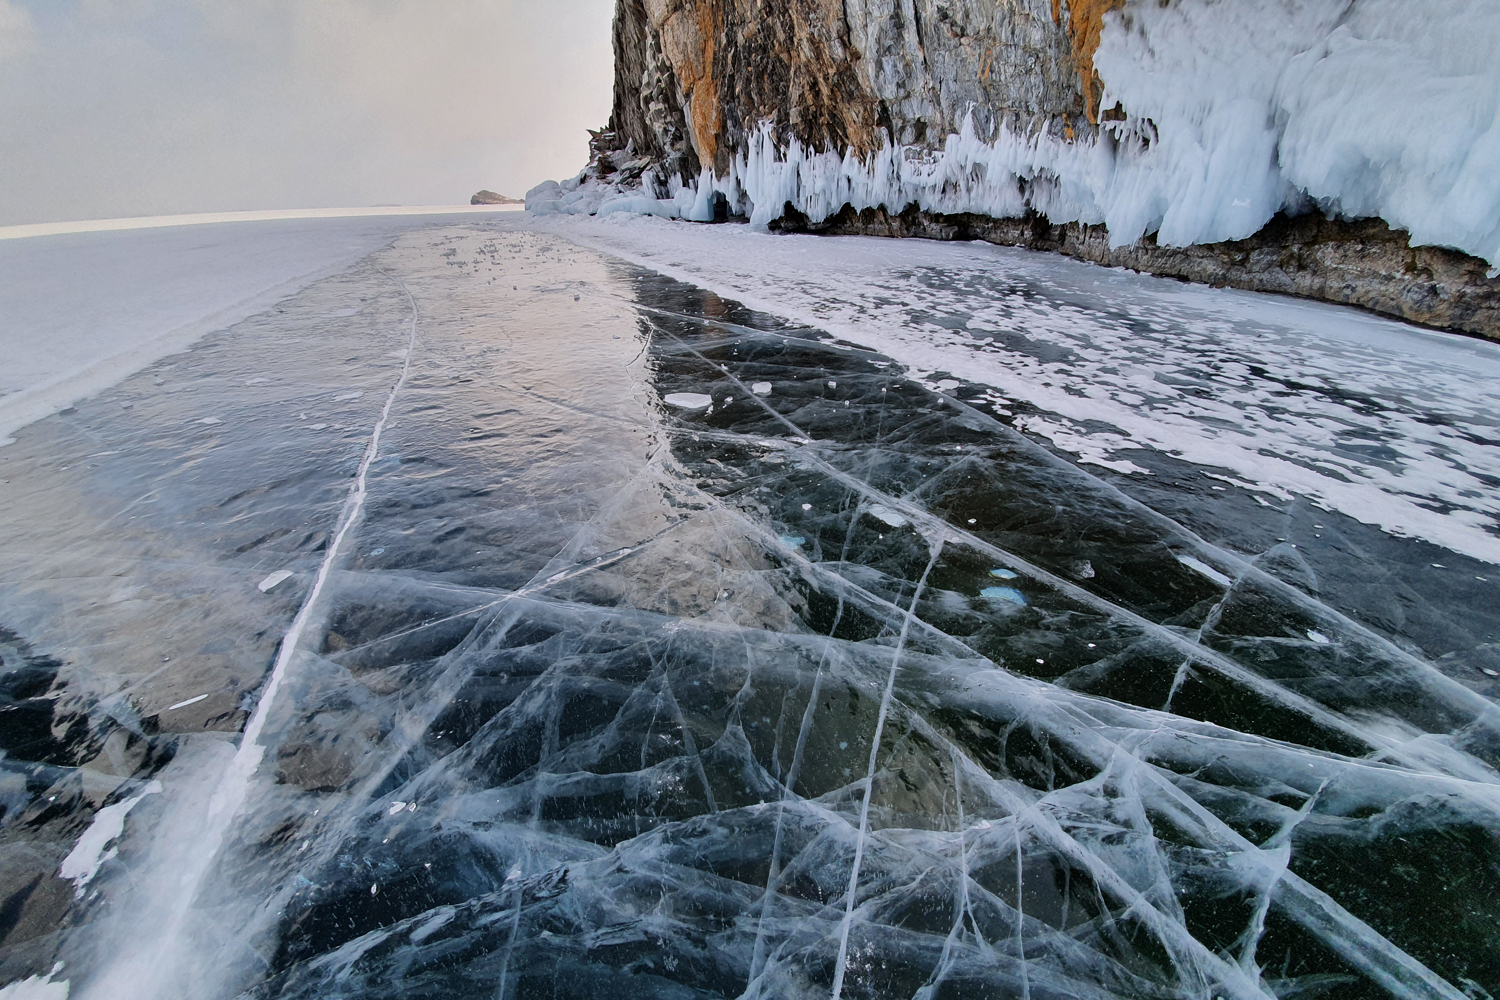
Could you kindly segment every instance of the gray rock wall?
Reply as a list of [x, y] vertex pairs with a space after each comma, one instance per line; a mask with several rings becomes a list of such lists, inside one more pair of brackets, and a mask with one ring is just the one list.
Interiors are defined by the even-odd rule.
[[615, 25], [616, 93], [610, 130], [621, 149], [630, 141], [635, 151], [672, 159], [683, 169], [703, 163], [726, 171], [730, 156], [761, 121], [773, 121], [782, 139], [796, 138], [809, 147], [868, 151], [886, 138], [908, 145], [940, 144], [972, 112], [981, 134], [989, 134], [1003, 117], [1021, 132], [1047, 128], [1071, 135], [1091, 129], [1086, 76], [1079, 71], [1074, 9], [1091, 8], [1097, 0], [867, 0], [618, 0]]

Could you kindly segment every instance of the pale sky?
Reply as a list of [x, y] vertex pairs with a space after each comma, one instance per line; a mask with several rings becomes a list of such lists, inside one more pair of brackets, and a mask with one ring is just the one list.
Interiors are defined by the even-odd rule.
[[0, 0], [0, 225], [207, 211], [464, 203], [480, 187], [517, 197], [541, 180], [574, 175], [587, 161], [587, 128], [606, 124], [613, 77], [609, 27], [614, 0]]

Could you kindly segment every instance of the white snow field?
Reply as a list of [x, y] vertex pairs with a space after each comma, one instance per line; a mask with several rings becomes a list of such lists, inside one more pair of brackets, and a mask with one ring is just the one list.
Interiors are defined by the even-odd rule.
[[432, 216], [486, 215], [506, 209], [460, 207], [303, 210], [138, 218], [0, 227], [0, 444], [20, 427], [106, 387], [159, 358], [185, 348], [203, 334], [232, 325], [325, 274], [339, 270], [411, 227], [431, 224]]
[[[784, 1000], [1474, 998], [1500, 993], [1500, 676], [1496, 348], [1345, 310], [1181, 284], [993, 246], [807, 237], [616, 216], [301, 219], [36, 237], [0, 243], [16, 343], [56, 345], [58, 372], [77, 372], [103, 341], [175, 351], [14, 430], [0, 466], [0, 992], [6, 1000], [600, 1000]], [[177, 347], [151, 337], [187, 325]]]
[[868, 157], [777, 143], [763, 126], [722, 177], [708, 170], [693, 184], [667, 179], [668, 199], [597, 183], [547, 183], [527, 195], [527, 208], [540, 213], [636, 213], [712, 221], [712, 194], [723, 193], [737, 213], [762, 226], [779, 217], [788, 202], [817, 223], [847, 204], [899, 212], [912, 203], [929, 212], [1020, 216], [1032, 209], [1055, 222], [1105, 223], [1116, 247], [1153, 232], [1165, 246], [1248, 238], [1281, 209], [1380, 218], [1411, 233], [1414, 243], [1451, 246], [1500, 266], [1500, 59], [1500, 6], [1488, 0], [1192, 0], [1171, 5], [1142, 3], [1108, 15], [1094, 62], [1106, 86], [1102, 107], [1123, 106], [1124, 120], [1108, 123], [1098, 140], [1071, 142], [1045, 133], [980, 135], [967, 125], [936, 151], [889, 145]]

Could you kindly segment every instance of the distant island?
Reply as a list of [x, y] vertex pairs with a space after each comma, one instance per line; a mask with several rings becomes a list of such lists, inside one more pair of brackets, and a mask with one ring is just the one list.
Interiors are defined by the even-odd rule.
[[481, 190], [471, 197], [470, 205], [495, 205], [524, 204], [521, 199], [507, 197], [488, 190]]

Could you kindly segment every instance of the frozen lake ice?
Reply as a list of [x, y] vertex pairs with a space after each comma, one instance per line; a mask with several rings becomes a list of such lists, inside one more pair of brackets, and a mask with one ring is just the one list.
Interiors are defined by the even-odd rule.
[[[1338, 309], [1186, 286], [996, 248], [786, 237], [660, 221], [490, 220], [391, 223], [286, 296], [56, 414], [19, 428], [0, 454], [0, 896], [0, 995], [90, 998], [537, 997], [1480, 997], [1500, 990], [1500, 649], [1496, 645], [1499, 350]], [[242, 266], [231, 238], [198, 280]], [[42, 316], [55, 285], [37, 280], [29, 308]], [[143, 262], [171, 233], [135, 234]], [[38, 266], [16, 241], [0, 267]]]

